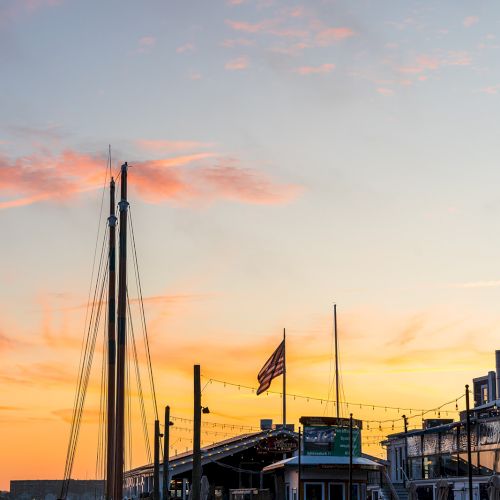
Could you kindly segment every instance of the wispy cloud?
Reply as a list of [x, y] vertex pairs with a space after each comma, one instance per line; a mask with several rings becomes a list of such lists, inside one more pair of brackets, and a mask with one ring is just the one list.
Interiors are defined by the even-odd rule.
[[233, 48], [243, 46], [247, 47], [255, 45], [255, 41], [251, 40], [247, 38], [239, 38], [235, 39], [226, 39], [221, 42], [221, 46], [228, 48]]
[[248, 68], [249, 64], [248, 58], [246, 56], [242, 56], [227, 62], [224, 66], [226, 70], [234, 71], [243, 70], [247, 68]]
[[195, 45], [191, 42], [189, 42], [177, 47], [176, 52], [179, 53], [193, 52], [195, 49]]
[[210, 148], [214, 147], [214, 143], [183, 140], [185, 141], [159, 140], [140, 139], [135, 142], [142, 150], [153, 152], [175, 152]]
[[479, 17], [477, 16], [466, 16], [463, 21], [463, 25], [467, 28], [468, 28], [478, 23], [479, 21]]
[[138, 40], [137, 47], [134, 51], [133, 53], [138, 54], [142, 54], [150, 52], [155, 46], [156, 44], [156, 38], [152, 36], [144, 36]]
[[298, 74], [303, 75], [320, 74], [324, 74], [331, 73], [335, 69], [335, 65], [330, 63], [327, 63], [316, 66], [303, 66], [299, 67], [295, 70]]
[[[154, 160], [136, 161], [131, 175], [134, 179], [132, 186], [145, 202], [156, 203], [174, 201], [178, 203], [201, 202], [209, 202], [222, 199], [261, 204], [287, 203], [300, 193], [299, 186], [279, 184], [258, 170], [242, 167], [237, 160], [226, 158], [214, 152], [209, 151], [170, 156]], [[58, 154], [42, 152], [29, 156], [12, 159], [0, 155], [0, 208], [12, 208], [47, 200], [54, 202], [64, 202], [74, 198], [81, 193], [97, 189], [101, 186], [105, 167], [105, 159], [92, 155], [68, 150]], [[166, 144], [157, 144], [153, 142], [153, 146], [161, 146]]]
[[354, 36], [355, 32], [351, 29], [347, 27], [329, 27], [318, 32], [315, 37], [317, 43], [321, 46], [325, 46], [330, 45], [335, 42], [349, 38]]
[[471, 282], [459, 283], [453, 284], [448, 287], [452, 288], [486, 288], [499, 287], [500, 285], [500, 280], [490, 280], [488, 281], [481, 281]]
[[43, 8], [54, 7], [62, 4], [64, 0], [17, 0], [13, 1], [3, 1], [0, 7], [0, 25], [24, 14], [31, 14]]
[[394, 94], [394, 90], [386, 87], [379, 87], [376, 89], [377, 93], [378, 93], [384, 96], [390, 96]]

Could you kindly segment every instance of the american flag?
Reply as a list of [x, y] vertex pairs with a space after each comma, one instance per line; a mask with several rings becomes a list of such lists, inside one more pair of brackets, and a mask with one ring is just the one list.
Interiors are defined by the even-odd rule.
[[270, 387], [272, 379], [284, 373], [285, 365], [285, 341], [284, 339], [263, 366], [258, 375], [259, 387], [256, 394], [258, 395], [265, 391]]

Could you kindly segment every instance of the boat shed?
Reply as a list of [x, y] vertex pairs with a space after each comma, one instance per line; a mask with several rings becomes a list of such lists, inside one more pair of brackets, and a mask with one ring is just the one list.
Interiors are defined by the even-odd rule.
[[[298, 435], [292, 429], [278, 427], [273, 429], [241, 435], [203, 447], [201, 451], [202, 475], [208, 485], [212, 498], [224, 500], [229, 497], [229, 490], [248, 488], [261, 490], [274, 489], [274, 478], [263, 473], [263, 469], [284, 456], [290, 457], [297, 448], [298, 444]], [[171, 456], [169, 463], [170, 489], [171, 498], [188, 498], [192, 476], [193, 460], [193, 451]], [[152, 495], [153, 487], [153, 463], [125, 472], [124, 498], [133, 499], [144, 498]], [[161, 476], [163, 471], [160, 463], [160, 497], [163, 497]]]
[[[275, 498], [283, 498], [293, 500], [301, 498], [305, 500], [344, 500], [348, 498], [349, 470], [349, 457], [341, 456], [300, 456], [296, 456], [279, 461], [264, 468], [264, 473], [273, 475], [275, 479], [271, 482], [276, 485]], [[378, 482], [379, 475], [384, 469], [384, 464], [373, 457], [363, 455], [359, 457], [353, 457], [352, 464], [352, 500], [363, 500], [367, 498], [368, 488], [374, 477]], [[298, 496], [301, 489], [302, 495]]]

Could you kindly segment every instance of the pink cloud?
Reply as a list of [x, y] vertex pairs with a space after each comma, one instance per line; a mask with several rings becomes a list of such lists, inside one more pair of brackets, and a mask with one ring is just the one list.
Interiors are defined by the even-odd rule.
[[471, 57], [469, 53], [464, 51], [450, 51], [448, 54], [444, 63], [450, 66], [466, 66], [470, 65], [472, 61]]
[[497, 95], [500, 89], [500, 85], [491, 85], [493, 86], [488, 86], [481, 89], [480, 88], [480, 92], [492, 95]]
[[300, 67], [295, 70], [298, 74], [303, 75], [318, 74], [322, 74], [331, 73], [335, 68], [335, 64], [326, 63], [318, 66], [304, 66]]
[[177, 47], [176, 52], [178, 53], [193, 52], [195, 49], [195, 47], [193, 43], [189, 42], [181, 46]]
[[349, 38], [355, 35], [355, 32], [351, 29], [347, 27], [332, 27], [323, 29], [317, 33], [315, 38], [318, 45], [325, 46], [344, 39]]
[[[293, 185], [284, 185], [273, 180], [258, 170], [239, 167], [238, 161], [221, 158], [215, 159], [218, 155], [212, 152], [203, 152], [167, 157], [155, 160], [139, 161], [133, 162], [133, 167], [130, 172], [131, 188], [145, 201], [151, 203], [159, 203], [167, 201], [181, 203], [214, 201], [223, 199], [250, 203], [265, 204], [284, 203], [290, 201], [300, 193], [300, 187]], [[43, 152], [15, 159], [0, 156], [0, 208], [14, 208], [42, 201], [63, 202], [73, 199], [82, 193], [98, 189], [102, 186], [106, 163], [104, 158], [69, 150], [58, 154]]]
[[18, 0], [11, 2], [3, 2], [2, 8], [0, 6], [0, 23], [6, 22], [15, 18], [23, 14], [31, 14], [38, 10], [44, 8], [57, 6], [63, 3], [63, 0]]
[[192, 71], [189, 74], [189, 78], [192, 80], [201, 80], [202, 78], [202, 76], [200, 72]]
[[421, 73], [427, 70], [433, 70], [437, 69], [440, 65], [439, 59], [425, 55], [421, 55], [416, 58], [415, 64], [411, 66], [400, 67], [399, 71], [403, 73], [414, 74]]
[[378, 92], [378, 93], [384, 96], [390, 96], [394, 94], [394, 92], [393, 90], [389, 88], [380, 87], [375, 90]]
[[138, 45], [137, 49], [132, 53], [137, 54], [142, 54], [150, 52], [154, 47], [156, 45], [156, 41], [155, 37], [151, 36], [144, 36], [138, 40]]
[[463, 25], [467, 28], [468, 28], [478, 23], [479, 19], [479, 17], [475, 16], [466, 16], [463, 21]]
[[258, 23], [249, 23], [244, 21], [240, 21], [226, 20], [225, 23], [229, 26], [236, 31], [241, 31], [247, 33], [256, 33], [264, 31], [274, 24], [274, 22], [270, 20], [265, 20]]
[[226, 4], [230, 6], [234, 6], [243, 4], [246, 1], [244, 0], [226, 0]]
[[225, 69], [227, 70], [234, 71], [242, 70], [246, 69], [249, 65], [249, 63], [248, 59], [244, 56], [242, 56], [227, 62], [225, 65]]

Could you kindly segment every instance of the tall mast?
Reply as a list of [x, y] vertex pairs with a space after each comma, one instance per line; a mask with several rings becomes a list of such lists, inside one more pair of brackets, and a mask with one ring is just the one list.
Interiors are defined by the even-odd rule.
[[336, 392], [336, 414], [338, 419], [340, 417], [339, 396], [339, 374], [338, 351], [338, 342], [337, 327], [337, 323], [336, 304], [334, 304], [334, 327], [335, 349], [335, 370]]
[[106, 486], [106, 500], [112, 499], [114, 491], [114, 462], [115, 406], [115, 388], [116, 366], [116, 320], [115, 322], [116, 308], [115, 298], [116, 292], [116, 229], [117, 219], [115, 213], [115, 181], [111, 177], [110, 188], [110, 215], [108, 219], [109, 233], [109, 252], [108, 261], [109, 271], [108, 294], [108, 384], [107, 407], [107, 455]]
[[127, 222], [128, 208], [129, 204], [127, 200], [127, 172], [128, 166], [126, 162], [121, 166], [121, 200], [119, 204], [120, 219], [119, 246], [119, 269], [117, 325], [118, 342], [117, 357], [116, 404], [115, 460], [114, 491], [113, 500], [122, 500], [123, 496], [124, 443], [124, 418], [125, 384], [126, 344], [126, 296], [127, 278], [126, 274], [127, 262]]

